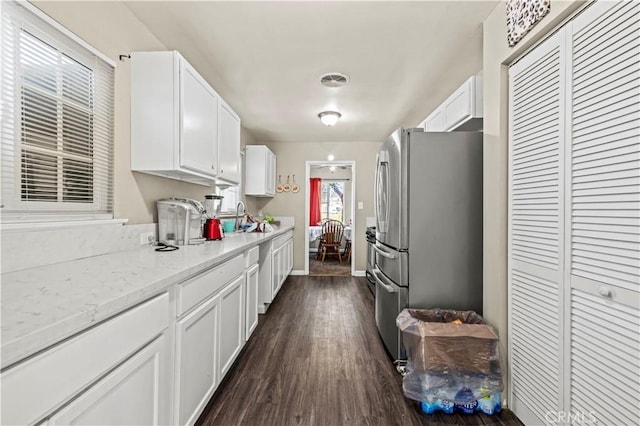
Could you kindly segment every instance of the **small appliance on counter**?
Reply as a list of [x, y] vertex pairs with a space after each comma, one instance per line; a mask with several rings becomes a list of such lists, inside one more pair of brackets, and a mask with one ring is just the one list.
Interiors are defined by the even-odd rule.
[[205, 195], [205, 199], [203, 205], [205, 209], [205, 213], [207, 218], [219, 218], [222, 202], [224, 197], [220, 195], [209, 194], [211, 195]]
[[207, 240], [220, 240], [224, 238], [224, 232], [222, 223], [219, 218], [223, 197], [224, 196], [211, 194], [212, 195], [205, 195], [205, 199], [203, 203], [205, 210], [205, 214], [206, 220], [203, 229], [203, 237]]
[[206, 240], [220, 240], [224, 238], [223, 226], [221, 222], [218, 218], [210, 218], [205, 221], [203, 235]]
[[201, 203], [195, 200], [182, 198], [171, 198], [167, 199], [162, 199], [157, 201], [158, 218], [158, 239], [161, 244], [176, 246], [174, 245], [200, 244], [205, 241], [202, 232], [205, 219], [205, 209]]

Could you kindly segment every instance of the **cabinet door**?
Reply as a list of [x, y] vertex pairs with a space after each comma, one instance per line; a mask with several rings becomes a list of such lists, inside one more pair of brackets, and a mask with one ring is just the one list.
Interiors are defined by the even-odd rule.
[[273, 253], [272, 246], [273, 240], [269, 240], [269, 241], [262, 243], [259, 250], [259, 279], [258, 304], [260, 313], [265, 313], [265, 306], [272, 302], [273, 296]]
[[217, 148], [216, 143], [218, 134], [217, 123], [218, 100], [216, 94], [208, 87], [206, 83], [188, 63], [181, 61], [180, 76], [181, 110], [180, 166], [191, 170], [210, 175], [216, 175], [216, 160]]
[[565, 105], [564, 101], [566, 56], [563, 41], [566, 32], [563, 28], [514, 65], [509, 72], [510, 95], [509, 198], [509, 321], [511, 380], [511, 408], [525, 424], [545, 423], [545, 413], [564, 410], [562, 391], [563, 375], [561, 345], [563, 333], [563, 293], [562, 280], [564, 257], [563, 251], [564, 213], [563, 208], [564, 154], [565, 134], [564, 130]]
[[52, 425], [61, 424], [97, 424], [120, 425], [140, 425], [163, 424], [168, 422], [160, 416], [166, 404], [164, 391], [161, 385], [164, 359], [164, 335], [162, 335], [130, 358], [49, 419], [48, 424]]
[[285, 278], [291, 273], [293, 265], [293, 241], [291, 238], [287, 243], [287, 266], [285, 270]]
[[279, 288], [280, 279], [281, 273], [281, 259], [282, 247], [280, 247], [274, 250], [273, 249], [272, 260], [272, 301], [276, 295]]
[[218, 369], [217, 338], [219, 320], [220, 300], [218, 296], [210, 299], [176, 324], [176, 356], [175, 411], [175, 424], [193, 424], [203, 409], [218, 383], [219, 378], [217, 374]]
[[443, 106], [444, 114], [444, 130], [451, 129], [464, 120], [472, 115], [472, 79], [468, 79], [451, 97], [449, 97]]
[[283, 245], [280, 256], [280, 272], [279, 277], [278, 292], [286, 278], [286, 262], [287, 264], [286, 255], [286, 245]]
[[240, 134], [241, 130], [240, 119], [230, 107], [221, 101], [219, 106], [218, 123], [219, 128], [218, 137], [218, 177], [233, 183], [240, 183]]
[[258, 264], [255, 264], [246, 271], [246, 302], [245, 341], [247, 341], [255, 329], [258, 323], [258, 297], [259, 275], [259, 268]]
[[276, 156], [271, 151], [267, 151], [267, 165], [266, 186], [267, 194], [275, 195], [276, 179]]
[[425, 124], [425, 131], [430, 131], [434, 132], [445, 131], [446, 127], [444, 110], [441, 106], [439, 109], [435, 111], [426, 119]]
[[219, 353], [220, 365], [220, 377], [224, 377], [230, 368], [245, 343], [244, 335], [245, 299], [243, 290], [244, 290], [245, 275], [243, 274], [230, 283], [219, 295], [220, 301]]

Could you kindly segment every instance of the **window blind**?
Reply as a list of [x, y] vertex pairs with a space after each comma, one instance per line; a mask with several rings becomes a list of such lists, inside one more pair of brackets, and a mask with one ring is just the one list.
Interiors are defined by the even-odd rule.
[[112, 65], [22, 5], [14, 2], [3, 2], [1, 9], [1, 49], [2, 73], [1, 92], [2, 126], [1, 130], [2, 204], [3, 221], [30, 216], [72, 215], [86, 217], [112, 217], [113, 126], [113, 104], [114, 70]]

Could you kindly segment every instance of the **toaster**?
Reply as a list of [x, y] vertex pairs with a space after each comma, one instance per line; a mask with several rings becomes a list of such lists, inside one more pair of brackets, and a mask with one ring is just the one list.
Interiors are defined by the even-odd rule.
[[205, 241], [202, 234], [203, 224], [206, 219], [204, 206], [199, 202], [195, 200], [182, 198], [170, 198], [168, 199], [162, 199], [157, 201], [158, 220], [158, 239], [160, 243], [171, 245], [177, 245], [200, 244]]

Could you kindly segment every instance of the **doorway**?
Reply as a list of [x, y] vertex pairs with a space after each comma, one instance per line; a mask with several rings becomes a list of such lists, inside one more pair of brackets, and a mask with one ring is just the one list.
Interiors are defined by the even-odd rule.
[[[353, 237], [355, 226], [355, 161], [307, 161], [306, 169], [305, 248], [305, 274], [316, 276], [350, 276], [354, 274], [355, 244], [353, 244]], [[334, 220], [343, 224], [343, 233], [339, 249], [340, 257], [335, 250], [324, 250], [324, 257], [321, 247], [322, 223], [327, 220]]]

